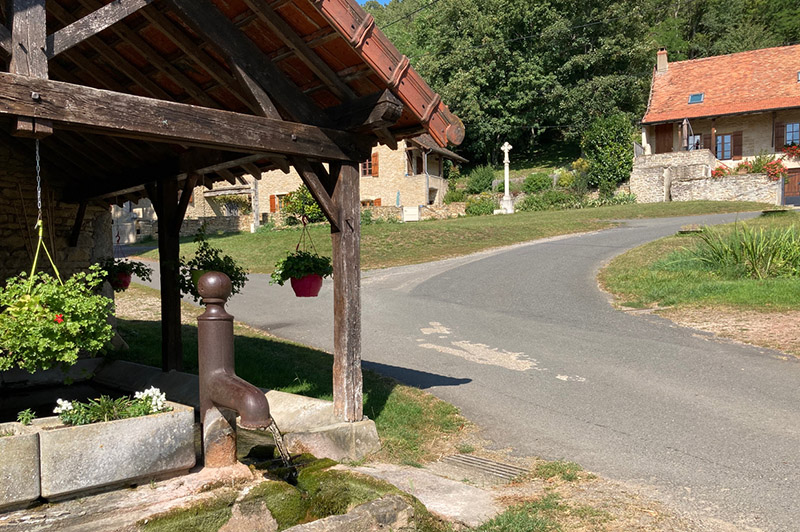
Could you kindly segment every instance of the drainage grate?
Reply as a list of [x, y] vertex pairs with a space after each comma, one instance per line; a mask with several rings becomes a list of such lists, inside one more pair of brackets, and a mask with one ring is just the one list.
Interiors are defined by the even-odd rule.
[[459, 454], [445, 457], [441, 461], [455, 465], [476, 470], [482, 473], [492, 475], [510, 481], [530, 472], [523, 468], [486, 459], [469, 455]]

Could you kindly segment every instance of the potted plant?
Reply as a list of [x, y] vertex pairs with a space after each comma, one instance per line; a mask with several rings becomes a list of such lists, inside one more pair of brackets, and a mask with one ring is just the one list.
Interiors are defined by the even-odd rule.
[[317, 297], [321, 288], [323, 278], [330, 276], [333, 272], [330, 258], [303, 250], [296, 250], [295, 252], [291, 252], [284, 258], [278, 261], [272, 274], [270, 284], [277, 284], [283, 286], [286, 280], [291, 280], [291, 285], [297, 297]]
[[127, 290], [134, 274], [141, 279], [147, 281], [151, 280], [152, 269], [141, 262], [111, 258], [107, 258], [100, 262], [101, 267], [107, 274], [106, 279], [117, 293]]
[[114, 335], [108, 319], [113, 310], [113, 302], [95, 291], [104, 280], [105, 274], [98, 265], [92, 265], [88, 272], [79, 272], [64, 282], [45, 273], [35, 273], [30, 277], [25, 273], [7, 279], [5, 287], [0, 288], [0, 371], [18, 367], [31, 372], [49, 368], [56, 364], [71, 365], [77, 360], [79, 350], [94, 355], [104, 348]]
[[224, 273], [230, 278], [232, 286], [232, 294], [239, 293], [247, 281], [247, 274], [244, 268], [238, 265], [231, 256], [222, 254], [222, 250], [214, 247], [207, 241], [204, 229], [201, 227], [194, 239], [198, 246], [192, 258], [188, 260], [181, 256], [179, 283], [182, 293], [192, 295], [197, 302], [201, 297], [197, 290], [197, 283], [202, 275], [207, 272], [212, 271]]

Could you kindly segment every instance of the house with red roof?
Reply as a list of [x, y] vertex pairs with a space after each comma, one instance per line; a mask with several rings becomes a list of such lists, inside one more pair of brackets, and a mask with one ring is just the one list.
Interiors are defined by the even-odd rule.
[[[783, 156], [782, 149], [787, 145], [800, 143], [800, 45], [771, 48], [685, 61], [669, 62], [666, 49], [658, 51], [647, 111], [642, 120], [642, 157], [636, 157], [639, 167], [661, 161], [671, 168], [708, 167], [713, 170], [719, 163], [733, 168], [739, 161], [751, 159], [763, 153]], [[786, 179], [784, 201], [800, 200], [800, 161], [787, 158], [783, 161], [790, 170]]]

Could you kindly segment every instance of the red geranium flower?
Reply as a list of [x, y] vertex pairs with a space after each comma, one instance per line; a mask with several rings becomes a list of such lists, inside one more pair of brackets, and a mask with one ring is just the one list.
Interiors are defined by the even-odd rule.
[[63, 314], [57, 314], [54, 319], [54, 321], [60, 324], [61, 323], [64, 321], [63, 316]]

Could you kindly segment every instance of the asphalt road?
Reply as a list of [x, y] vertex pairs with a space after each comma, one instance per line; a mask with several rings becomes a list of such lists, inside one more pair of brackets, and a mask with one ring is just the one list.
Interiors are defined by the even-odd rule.
[[[362, 278], [363, 354], [365, 366], [422, 388], [458, 406], [464, 415], [484, 429], [484, 437], [521, 454], [570, 460], [606, 477], [654, 488], [667, 503], [710, 524], [720, 521], [744, 527], [787, 532], [800, 530], [800, 413], [800, 364], [770, 351], [713, 340], [709, 335], [680, 327], [658, 317], [617, 312], [597, 286], [596, 273], [606, 261], [628, 249], [675, 232], [682, 224], [733, 221], [734, 215], [632, 221], [612, 230], [537, 242], [441, 262], [367, 272]], [[235, 296], [227, 307], [238, 319], [282, 337], [328, 350], [332, 349], [332, 284], [327, 281], [319, 298], [294, 298], [289, 287], [269, 286], [267, 275], [252, 276], [245, 293]]]

